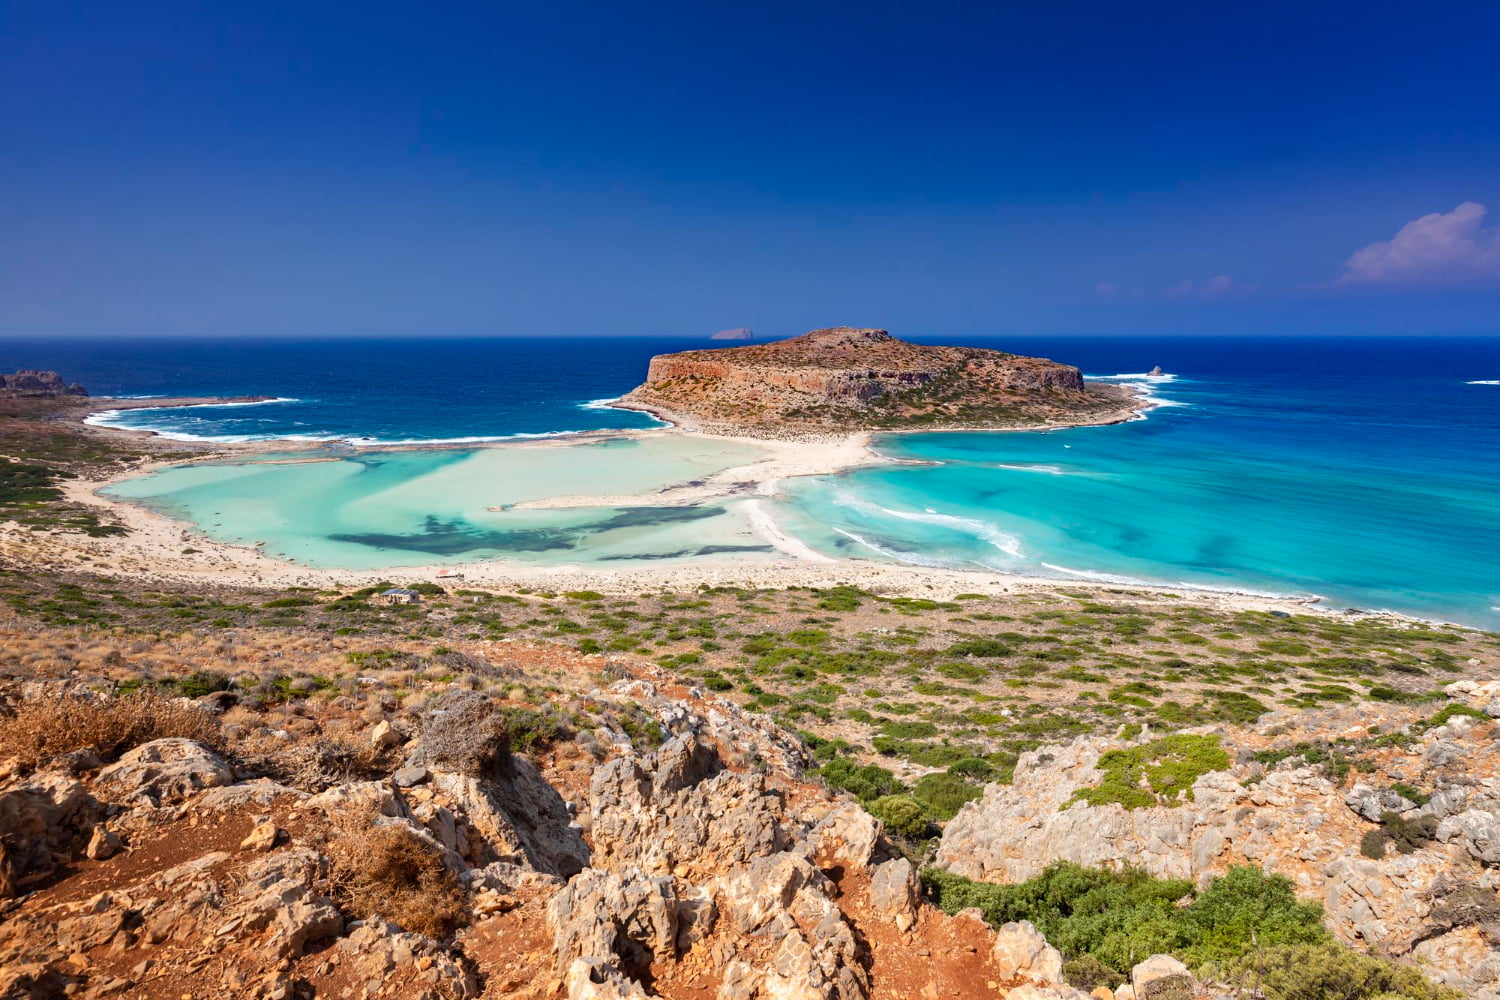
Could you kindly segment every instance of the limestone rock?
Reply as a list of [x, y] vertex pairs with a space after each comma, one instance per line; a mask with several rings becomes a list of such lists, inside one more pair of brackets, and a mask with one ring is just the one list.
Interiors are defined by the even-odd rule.
[[571, 964], [564, 979], [568, 1000], [630, 1000], [649, 996], [639, 983], [625, 975], [611, 965], [599, 959], [576, 959]]
[[1363, 818], [1371, 822], [1379, 822], [1385, 813], [1401, 813], [1416, 807], [1415, 804], [1390, 789], [1376, 789], [1361, 783], [1356, 785], [1345, 794], [1344, 800], [1348, 807]]
[[272, 849], [283, 832], [270, 822], [263, 822], [255, 825], [247, 836], [240, 842], [240, 849], [247, 851], [264, 852]]
[[[729, 771], [690, 734], [671, 740], [657, 755], [644, 759], [624, 754], [596, 770], [590, 785], [590, 810], [592, 817], [593, 865], [608, 868], [638, 867], [649, 872], [697, 871], [702, 874], [724, 871], [781, 849], [788, 840], [777, 818], [777, 802], [766, 790], [763, 775]], [[683, 761], [695, 761], [686, 769]]]
[[485, 777], [434, 770], [428, 786], [435, 794], [434, 802], [447, 808], [466, 824], [470, 863], [483, 864], [496, 860], [521, 861], [540, 872], [568, 877], [582, 870], [590, 861], [590, 852], [562, 797], [545, 779], [530, 761], [515, 756]]
[[176, 804], [204, 789], [227, 785], [233, 781], [233, 772], [222, 759], [196, 742], [176, 737], [157, 740], [137, 746], [98, 774], [96, 787], [123, 801], [143, 801], [151, 805]]
[[1186, 966], [1174, 957], [1163, 954], [1155, 954], [1132, 968], [1131, 982], [1136, 1000], [1193, 1000], [1195, 981]]
[[348, 934], [338, 941], [338, 951], [359, 981], [389, 984], [404, 974], [409, 978], [415, 970], [420, 976], [405, 979], [390, 995], [400, 996], [404, 1000], [466, 1000], [480, 995], [478, 980], [469, 964], [438, 943], [422, 935], [403, 931], [390, 923], [377, 919], [370, 919], [351, 926]]
[[636, 869], [620, 874], [589, 868], [577, 876], [548, 903], [548, 918], [554, 934], [553, 954], [559, 974], [566, 975], [576, 959], [596, 959], [627, 968], [646, 968], [655, 962], [674, 959], [677, 954], [678, 921], [676, 897], [671, 877], [648, 877]]
[[[799, 855], [783, 852], [762, 858], [729, 877], [718, 880], [720, 918], [733, 932], [716, 956], [725, 967], [720, 997], [790, 997], [809, 1000], [865, 1000], [869, 992], [868, 976], [859, 960], [859, 948], [852, 929], [829, 897], [830, 885], [820, 872]], [[766, 957], [747, 957], [744, 943], [758, 940], [775, 943]]]
[[1004, 976], [1018, 976], [1044, 986], [1062, 984], [1062, 954], [1049, 943], [1030, 921], [1008, 922], [997, 931], [992, 953], [1000, 974]]
[[916, 921], [917, 899], [917, 876], [914, 868], [906, 858], [898, 858], [879, 865], [872, 874], [870, 889], [870, 904], [874, 910], [889, 919], [903, 932], [910, 930]]
[[387, 720], [381, 720], [372, 729], [370, 733], [370, 742], [376, 749], [384, 749], [398, 745], [404, 741], [404, 736]]
[[813, 859], [837, 862], [858, 868], [869, 865], [877, 852], [882, 832], [881, 824], [859, 805], [847, 801], [839, 804], [814, 826], [809, 837]]
[[103, 815], [103, 808], [81, 783], [65, 775], [43, 772], [15, 787], [0, 792], [0, 900], [15, 895], [25, 884], [45, 878], [55, 871], [56, 855], [65, 856], [82, 845], [84, 835], [92, 831]]
[[102, 824], [98, 824], [94, 828], [92, 835], [85, 852], [87, 857], [92, 860], [105, 860], [117, 854], [122, 846], [121, 838], [115, 833]]

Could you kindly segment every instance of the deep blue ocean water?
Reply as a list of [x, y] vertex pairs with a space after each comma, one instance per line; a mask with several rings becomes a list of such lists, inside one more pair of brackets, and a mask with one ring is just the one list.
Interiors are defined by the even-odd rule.
[[[1032, 574], [1318, 594], [1335, 604], [1389, 609], [1495, 627], [1500, 620], [1500, 386], [1500, 350], [1500, 338], [1123, 338], [976, 338], [965, 342], [1065, 360], [1098, 377], [1144, 372], [1159, 363], [1174, 379], [1138, 383], [1166, 403], [1143, 420], [1112, 427], [1037, 433], [899, 435], [880, 439], [882, 452], [933, 464], [877, 467], [783, 484], [789, 496], [773, 510], [785, 529], [830, 554], [931, 564], [979, 566]], [[652, 425], [650, 417], [586, 404], [619, 395], [640, 381], [651, 354], [706, 345], [701, 339], [595, 339], [561, 340], [314, 342], [0, 342], [0, 369], [54, 367], [99, 395], [263, 394], [294, 400], [256, 406], [134, 413], [122, 418], [132, 426], [209, 437], [373, 438], [382, 441], [447, 440]]]

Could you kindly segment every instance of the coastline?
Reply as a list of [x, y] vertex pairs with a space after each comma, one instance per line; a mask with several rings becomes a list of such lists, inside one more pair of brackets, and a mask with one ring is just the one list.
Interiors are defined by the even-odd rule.
[[[0, 530], [0, 556], [35, 568], [130, 577], [140, 581], [231, 587], [297, 586], [330, 589], [366, 586], [385, 580], [445, 580], [500, 588], [577, 589], [623, 594], [655, 589], [691, 590], [701, 586], [738, 586], [760, 588], [855, 586], [874, 592], [946, 599], [964, 592], [1047, 593], [1105, 588], [1141, 600], [1231, 609], [1340, 615], [1351, 613], [1317, 605], [1318, 598], [1177, 585], [1022, 576], [989, 571], [916, 566], [825, 556], [782, 532], [759, 502], [774, 495], [779, 480], [895, 461], [870, 449], [873, 438], [888, 433], [926, 433], [942, 428], [857, 433], [833, 439], [790, 441], [709, 433], [691, 426], [677, 414], [652, 412], [669, 427], [585, 432], [553, 437], [458, 444], [396, 444], [357, 448], [353, 451], [440, 448], [565, 448], [597, 440], [686, 434], [738, 441], [762, 450], [762, 459], [724, 470], [693, 484], [674, 484], [648, 495], [556, 497], [524, 504], [529, 509], [630, 505], [684, 505], [725, 498], [743, 498], [753, 527], [778, 554], [724, 553], [625, 569], [603, 568], [572, 563], [534, 567], [500, 559], [359, 570], [310, 567], [266, 555], [254, 547], [211, 540], [192, 526], [135, 503], [112, 499], [97, 492], [110, 484], [187, 461], [210, 461], [286, 450], [286, 440], [193, 442], [192, 454], [152, 455], [110, 475], [72, 479], [62, 485], [68, 500], [106, 510], [131, 529], [126, 536], [106, 539], [36, 534], [10, 524]], [[215, 399], [99, 400], [69, 421], [84, 431], [135, 443], [169, 441], [151, 432], [82, 423], [98, 410], [223, 404]], [[1109, 424], [1139, 418], [1154, 405], [1132, 388], [1132, 405]], [[348, 448], [313, 444], [305, 461], [336, 460]], [[1422, 620], [1393, 612], [1361, 611], [1357, 614], [1414, 622]], [[1091, 424], [1069, 423], [1007, 430], [1047, 430]]]

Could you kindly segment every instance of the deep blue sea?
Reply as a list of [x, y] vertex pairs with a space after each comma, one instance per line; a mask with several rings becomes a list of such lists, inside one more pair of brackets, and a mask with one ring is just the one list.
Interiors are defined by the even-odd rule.
[[[884, 437], [880, 451], [932, 464], [882, 466], [787, 482], [773, 513], [783, 529], [828, 554], [925, 564], [984, 567], [1037, 575], [1322, 595], [1330, 604], [1379, 608], [1500, 628], [1500, 338], [1011, 338], [962, 341], [1075, 363], [1091, 376], [1128, 376], [1161, 365], [1173, 378], [1135, 381], [1164, 404], [1128, 424], [1043, 433], [950, 433]], [[651, 425], [651, 418], [598, 405], [639, 383], [651, 354], [708, 345], [694, 339], [565, 339], [182, 343], [177, 341], [0, 343], [0, 369], [54, 367], [99, 395], [271, 395], [286, 401], [252, 406], [135, 412], [121, 422], [173, 434], [220, 438], [373, 439], [380, 442], [493, 438]]]

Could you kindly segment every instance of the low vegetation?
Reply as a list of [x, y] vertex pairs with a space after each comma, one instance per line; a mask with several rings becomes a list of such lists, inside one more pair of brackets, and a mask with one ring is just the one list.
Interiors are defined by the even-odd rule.
[[379, 916], [406, 930], [438, 938], [445, 938], [467, 921], [468, 911], [464, 891], [455, 874], [446, 868], [436, 846], [420, 838], [406, 824], [377, 822], [373, 816], [343, 823], [325, 842], [322, 849], [330, 861], [329, 879], [343, 908], [361, 920]]
[[[1073, 985], [1084, 989], [1125, 983], [1134, 964], [1155, 953], [1170, 953], [1212, 977], [1237, 982], [1256, 969], [1268, 970], [1255, 984], [1269, 1000], [1397, 1000], [1456, 1000], [1458, 993], [1437, 987], [1416, 971], [1350, 951], [1335, 942], [1323, 925], [1321, 906], [1297, 901], [1290, 880], [1247, 865], [1234, 868], [1197, 893], [1189, 881], [1157, 879], [1138, 869], [1110, 870], [1057, 862], [1026, 882], [1006, 886], [976, 882], [940, 869], [926, 869], [922, 880], [937, 902], [947, 913], [977, 906], [992, 926], [1027, 919], [1065, 956], [1065, 975]], [[1298, 977], [1298, 961], [1308, 962], [1306, 977]]]
[[1192, 785], [1200, 776], [1229, 767], [1230, 759], [1215, 735], [1174, 734], [1140, 746], [1106, 752], [1100, 756], [1097, 766], [1105, 775], [1100, 785], [1079, 790], [1069, 804], [1080, 801], [1092, 805], [1118, 803], [1129, 809], [1172, 803], [1182, 798], [1193, 799]]
[[197, 705], [152, 693], [136, 693], [117, 697], [70, 696], [22, 701], [9, 715], [0, 715], [0, 759], [13, 757], [23, 766], [31, 769], [49, 760], [76, 753], [90, 754], [108, 763], [136, 746], [161, 738], [180, 737], [195, 740], [213, 748], [221, 745], [219, 720]]

